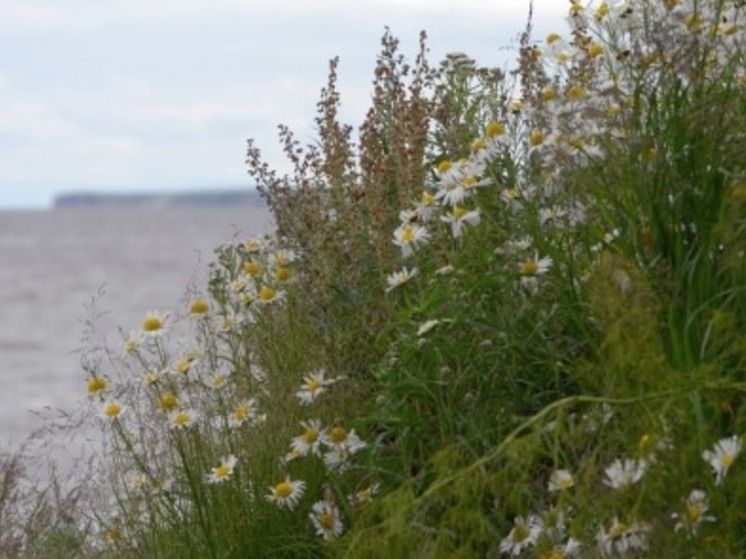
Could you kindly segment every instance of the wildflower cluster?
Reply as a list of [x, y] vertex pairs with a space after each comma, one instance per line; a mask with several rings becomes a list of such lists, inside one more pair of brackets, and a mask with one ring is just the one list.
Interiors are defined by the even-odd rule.
[[[121, 351], [104, 350], [112, 367], [106, 374], [92, 371], [85, 384], [90, 403], [103, 421], [111, 456], [122, 476], [122, 485], [117, 487], [117, 507], [98, 518], [104, 528], [103, 541], [134, 547], [150, 529], [161, 525], [175, 531], [179, 521], [188, 525], [195, 516], [218, 506], [226, 490], [248, 503], [256, 502], [260, 485], [275, 479], [281, 469], [294, 471], [273, 482], [261, 501], [293, 512], [306, 494], [320, 493], [331, 478], [340, 492], [349, 487], [351, 495], [325, 490], [321, 500], [304, 508], [308, 529], [324, 541], [340, 536], [344, 530], [341, 508], [335, 502], [351, 502], [360, 476], [347, 476], [353, 465], [353, 457], [367, 446], [357, 434], [338, 419], [324, 425], [323, 395], [345, 377], [328, 375], [323, 369], [299, 374], [299, 385], [292, 387], [271, 375], [264, 364], [275, 349], [264, 345], [264, 329], [280, 323], [293, 310], [288, 295], [299, 269], [299, 253], [263, 238], [256, 238], [219, 248], [217, 261], [212, 265], [208, 294], [189, 294], [181, 312], [147, 311], [141, 324], [123, 340]], [[302, 433], [290, 439], [290, 453], [279, 455], [274, 466], [267, 464], [269, 448], [260, 441], [270, 439], [269, 426], [283, 433], [294, 430], [292, 416], [310, 411], [318, 416], [301, 422]], [[328, 473], [320, 476], [313, 462], [304, 468], [302, 461], [319, 460]], [[275, 401], [285, 401], [283, 413], [269, 414]], [[202, 525], [203, 536], [208, 541], [215, 529]], [[253, 507], [247, 518], [233, 520], [249, 522], [256, 511]], [[282, 396], [283, 390], [295, 396], [289, 401]]]
[[552, 33], [539, 43], [522, 35], [518, 68], [510, 74], [479, 67], [465, 55], [450, 55], [436, 73], [424, 61], [424, 45], [415, 66], [404, 65], [388, 32], [376, 71], [374, 102], [355, 147], [351, 128], [337, 122], [336, 60], [319, 107], [320, 144], [303, 151], [286, 128], [281, 133], [296, 176], [280, 178], [268, 169], [251, 143], [247, 162], [277, 220], [278, 238], [255, 238], [219, 248], [206, 293], [191, 293], [178, 312], [149, 311], [123, 341], [121, 350], [87, 368], [86, 388], [93, 415], [105, 430], [118, 475], [115, 514], [99, 515], [109, 542], [142, 547], [166, 532], [207, 556], [219, 557], [223, 539], [249, 556], [267, 556], [298, 548], [340, 550], [347, 557], [433, 556], [584, 557], [731, 555], [743, 542], [731, 510], [746, 474], [737, 464], [742, 446], [746, 299], [742, 131], [746, 124], [743, 3], [705, 0], [585, 2], [570, 0], [566, 34]]
[[[650, 393], [692, 381], [691, 373], [707, 361], [722, 378], [734, 378], [709, 340], [717, 318], [743, 310], [744, 299], [725, 301], [722, 289], [741, 289], [723, 276], [745, 278], [726, 261], [744, 256], [743, 235], [734, 233], [744, 213], [723, 214], [742, 171], [736, 152], [724, 157], [718, 133], [735, 141], [740, 133], [731, 124], [722, 127], [705, 143], [701, 140], [722, 102], [734, 108], [744, 99], [743, 60], [745, 7], [739, 2], [571, 2], [566, 36], [553, 32], [537, 45], [523, 36], [517, 93], [490, 107], [490, 117], [467, 150], [437, 154], [421, 193], [399, 212], [391, 240], [401, 259], [385, 280], [388, 297], [402, 305], [405, 325], [380, 374], [389, 391], [379, 415], [393, 415], [391, 425], [412, 421], [410, 411], [397, 403], [403, 398], [438, 418], [440, 433], [423, 422], [408, 425], [413, 448], [434, 437], [431, 454], [476, 427], [442, 412], [444, 408], [458, 416], [491, 414], [496, 424], [525, 429], [514, 417], [551, 408], [577, 390], [641, 401]], [[642, 419], [583, 418], [582, 422], [546, 426], [547, 448], [535, 441], [522, 443], [540, 454], [596, 453], [603, 466], [584, 459], [572, 466], [580, 477], [558, 468], [546, 481], [550, 495], [535, 498], [555, 512], [558, 507], [571, 530], [546, 531], [545, 512], [529, 514], [520, 509], [510, 530], [499, 520], [504, 535], [498, 546], [503, 555], [530, 557], [615, 556], [642, 554], [677, 531], [696, 538], [708, 522], [715, 522], [710, 503], [725, 498], [720, 487], [742, 446], [738, 436], [721, 439], [711, 450], [693, 449], [686, 431], [675, 437], [668, 419], [660, 436], [645, 435], [632, 455], [608, 456], [609, 441]], [[672, 448], [698, 458], [686, 464], [700, 488], [685, 485], [687, 493], [668, 491], [654, 506], [629, 508], [630, 502], [645, 500], [665, 475], [686, 475], [673, 466]], [[537, 480], [527, 475], [521, 492], [492, 493], [497, 503], [519, 493], [522, 500]], [[593, 518], [577, 512], [588, 507], [588, 494], [605, 491]], [[517, 458], [507, 449], [494, 460], [510, 470], [510, 459], [536, 467], [529, 457]], [[468, 440], [477, 446], [486, 438], [501, 446], [486, 427]], [[668, 313], [663, 334], [654, 325], [660, 320], [659, 308]], [[554, 372], [548, 376], [532, 369], [536, 361]], [[714, 481], [707, 478], [702, 460], [712, 468]], [[574, 440], [580, 431], [595, 442]], [[588, 326], [586, 334], [576, 330], [580, 320]], [[524, 317], [533, 317], [530, 327], [522, 330]], [[727, 228], [729, 243], [720, 242]]]

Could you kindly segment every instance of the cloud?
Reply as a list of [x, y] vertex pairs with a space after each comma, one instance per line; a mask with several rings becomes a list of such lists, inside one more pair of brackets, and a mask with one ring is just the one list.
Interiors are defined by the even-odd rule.
[[[13, 52], [13, 56], [0, 59], [0, 186], [22, 184], [36, 188], [113, 187], [219, 183], [248, 184], [244, 162], [245, 138], [255, 137], [271, 165], [285, 167], [276, 138], [276, 125], [283, 122], [298, 132], [299, 140], [310, 141], [318, 92], [325, 82], [328, 58], [341, 55], [339, 80], [345, 119], [358, 125], [369, 103], [372, 75], [381, 34], [387, 24], [401, 40], [402, 52], [413, 58], [420, 29], [429, 30], [430, 62], [435, 63], [450, 51], [465, 51], [487, 66], [503, 63], [510, 55], [502, 50], [524, 27], [526, 0], [475, 0], [467, 3], [448, 0], [277, 0], [270, 2], [238, 0], [36, 0], [5, 0], [0, 25], [0, 52]], [[564, 1], [537, 0], [537, 13], [557, 15], [565, 11]]]

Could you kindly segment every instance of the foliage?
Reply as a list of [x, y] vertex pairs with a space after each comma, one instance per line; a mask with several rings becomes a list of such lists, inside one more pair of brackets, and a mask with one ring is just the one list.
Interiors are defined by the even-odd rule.
[[149, 312], [120, 349], [94, 348], [88, 356], [90, 412], [106, 433], [105, 485], [114, 500], [92, 507], [88, 519], [99, 531], [57, 531], [54, 545], [126, 557], [497, 557], [742, 557], [746, 472], [739, 457], [745, 428], [746, 184], [740, 156], [746, 127], [746, 73], [743, 66], [744, 6], [731, 0], [597, 2], [589, 6], [572, 0], [566, 37], [554, 33], [535, 44], [528, 28], [521, 38], [518, 66], [511, 72], [480, 68], [464, 54], [452, 54], [435, 70], [426, 62], [424, 35], [414, 64], [407, 63], [390, 33], [385, 33], [375, 73], [371, 108], [359, 130], [339, 122], [336, 58], [317, 110], [318, 143], [302, 147], [286, 127], [280, 135], [294, 172], [282, 177], [263, 164], [259, 150], [249, 142], [247, 164], [276, 220], [277, 236], [219, 246], [206, 290], [189, 294], [180, 313]]

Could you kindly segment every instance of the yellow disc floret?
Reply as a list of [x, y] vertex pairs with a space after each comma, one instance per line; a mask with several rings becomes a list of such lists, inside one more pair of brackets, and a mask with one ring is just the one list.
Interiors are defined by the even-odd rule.
[[284, 481], [279, 483], [275, 486], [274, 491], [277, 497], [283, 499], [289, 497], [293, 492], [293, 488], [292, 484], [287, 482], [288, 481]]
[[101, 392], [105, 390], [107, 386], [107, 381], [102, 377], [94, 376], [87, 381], [87, 390], [89, 394], [95, 394]]
[[209, 306], [208, 302], [203, 299], [196, 299], [190, 303], [189, 308], [189, 313], [193, 315], [202, 315], [206, 314], [209, 310]]
[[505, 128], [503, 124], [496, 121], [492, 121], [486, 126], [485, 130], [485, 134], [488, 138], [492, 138], [501, 135], [505, 132]]

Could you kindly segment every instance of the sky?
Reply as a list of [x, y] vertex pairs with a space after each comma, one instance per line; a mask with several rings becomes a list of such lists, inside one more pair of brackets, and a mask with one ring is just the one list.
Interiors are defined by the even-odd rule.
[[[512, 56], [508, 50], [525, 26], [529, 0], [0, 0], [0, 208], [48, 207], [57, 193], [76, 191], [115, 192], [170, 191], [209, 188], [250, 188], [245, 162], [246, 139], [253, 138], [273, 168], [287, 169], [277, 138], [277, 124], [289, 125], [303, 142], [312, 142], [316, 103], [326, 79], [329, 58], [340, 56], [339, 77], [343, 119], [354, 126], [361, 122], [370, 98], [372, 75], [382, 35], [387, 25], [401, 41], [402, 52], [413, 60], [420, 30], [428, 31], [429, 61], [435, 66], [448, 52], [465, 52], [484, 66], [504, 66]], [[536, 38], [565, 29], [566, 0], [534, 0]]]

